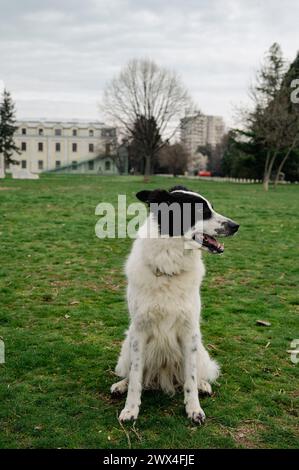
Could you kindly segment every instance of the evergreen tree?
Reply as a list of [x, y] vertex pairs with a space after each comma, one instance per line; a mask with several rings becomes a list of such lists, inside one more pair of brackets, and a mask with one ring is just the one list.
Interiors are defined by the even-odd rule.
[[165, 143], [162, 140], [156, 121], [154, 117], [147, 118], [143, 115], [139, 115], [135, 121], [132, 130], [128, 133], [130, 161], [130, 167], [136, 171], [144, 174], [146, 163], [146, 159], [148, 155], [152, 155], [150, 172], [153, 171], [158, 159], [159, 152]]
[[0, 104], [0, 153], [3, 153], [4, 157], [4, 163], [6, 167], [11, 163], [17, 165], [18, 161], [12, 158], [13, 152], [21, 153], [19, 148], [15, 143], [14, 139], [14, 135], [17, 129], [15, 115], [15, 107], [10, 94], [6, 89], [4, 89], [2, 101]]
[[267, 54], [264, 62], [257, 76], [256, 85], [252, 88], [251, 93], [255, 107], [252, 113], [249, 114], [249, 129], [257, 140], [262, 142], [267, 152], [264, 167], [263, 182], [265, 190], [268, 190], [270, 180], [274, 165], [281, 148], [285, 131], [285, 116], [282, 116], [281, 110], [280, 93], [282, 81], [285, 73], [285, 64], [280, 47], [276, 42], [270, 48]]
[[287, 70], [279, 45], [274, 43], [268, 52], [265, 60], [257, 76], [256, 82], [250, 93], [254, 103], [254, 110], [245, 112], [246, 122], [245, 130], [236, 129], [230, 134], [227, 147], [222, 164], [223, 172], [229, 176], [263, 178], [264, 188], [268, 189], [270, 180], [276, 174], [275, 182], [277, 183], [282, 169], [286, 170], [289, 179], [297, 179], [298, 171], [299, 137], [299, 104], [291, 102], [291, 94], [293, 89], [290, 83], [299, 76], [299, 54]]
[[[293, 90], [292, 85], [293, 80], [299, 79], [299, 53], [297, 53], [296, 57], [293, 62], [292, 62], [283, 79], [280, 92], [280, 97], [282, 112], [286, 116], [287, 122], [286, 131], [284, 137], [284, 143], [285, 145], [284, 152], [281, 153], [279, 165], [277, 169], [275, 180], [275, 186], [279, 180], [280, 174], [288, 160], [294, 160], [291, 164], [295, 162], [295, 168], [298, 164], [299, 138], [299, 104], [292, 101], [291, 96]], [[297, 169], [297, 176], [299, 173]]]
[[295, 85], [293, 81], [299, 78], [299, 52], [293, 62], [288, 67], [285, 62], [279, 45], [274, 43], [271, 47], [261, 68], [257, 75], [256, 83], [251, 89], [251, 95], [254, 105], [253, 110], [243, 110], [245, 121], [244, 129], [233, 129], [229, 133], [225, 152], [222, 161], [222, 172], [226, 175], [234, 177], [245, 177], [263, 179], [265, 189], [268, 189], [270, 179], [274, 180], [276, 185], [283, 170], [288, 181], [298, 181], [299, 177], [299, 105], [296, 101], [291, 99]]

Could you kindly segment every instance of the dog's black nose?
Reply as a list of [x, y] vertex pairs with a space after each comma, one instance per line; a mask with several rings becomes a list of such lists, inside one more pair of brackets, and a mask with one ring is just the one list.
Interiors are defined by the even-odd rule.
[[228, 224], [228, 228], [231, 234], [235, 233], [237, 232], [239, 228], [239, 224], [235, 223], [237, 222], [232, 221], [228, 221], [227, 226]]

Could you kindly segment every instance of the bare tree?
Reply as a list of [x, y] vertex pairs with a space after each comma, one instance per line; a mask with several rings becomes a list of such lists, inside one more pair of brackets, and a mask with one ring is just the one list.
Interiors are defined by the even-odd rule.
[[[136, 140], [137, 136], [133, 134], [137, 122], [141, 124], [138, 135], [139, 145], [144, 153], [145, 163], [145, 180], [149, 177], [151, 170], [151, 163], [153, 158], [159, 151], [166, 141], [174, 135], [177, 129], [179, 117], [190, 104], [190, 99], [186, 90], [176, 73], [157, 65], [153, 61], [136, 59], [129, 62], [121, 71], [107, 86], [105, 90], [101, 107], [105, 114], [116, 124], [124, 129], [128, 137]], [[152, 131], [153, 123], [157, 130], [155, 139]]]
[[176, 143], [172, 145], [167, 145], [163, 147], [159, 153], [159, 162], [162, 167], [167, 168], [169, 172], [176, 176], [183, 173], [187, 169], [188, 161], [188, 153], [183, 145], [179, 143]]
[[299, 142], [299, 134], [297, 131], [297, 134], [293, 136], [293, 140], [290, 147], [287, 150], [279, 165], [277, 170], [275, 179], [274, 183], [275, 187], [276, 187], [279, 181], [280, 176], [283, 168], [285, 164], [291, 153]]
[[256, 120], [254, 128], [256, 134], [264, 144], [267, 151], [264, 169], [264, 175], [263, 179], [264, 189], [268, 190], [270, 179], [276, 163], [277, 159], [282, 152], [288, 153], [288, 149], [291, 144], [293, 132], [293, 120], [288, 111], [288, 105], [289, 97], [282, 94], [280, 94], [268, 105], [267, 109], [263, 111], [259, 117], [256, 114]]

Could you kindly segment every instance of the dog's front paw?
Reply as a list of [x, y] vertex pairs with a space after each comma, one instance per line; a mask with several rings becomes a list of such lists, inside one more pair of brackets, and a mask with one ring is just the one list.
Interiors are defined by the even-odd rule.
[[135, 407], [132, 409], [125, 407], [121, 412], [119, 416], [119, 421], [134, 421], [137, 419], [139, 411], [138, 407]]
[[187, 415], [189, 419], [191, 419], [193, 423], [200, 425], [204, 424], [206, 417], [204, 412], [200, 407], [196, 409], [188, 409], [186, 408]]

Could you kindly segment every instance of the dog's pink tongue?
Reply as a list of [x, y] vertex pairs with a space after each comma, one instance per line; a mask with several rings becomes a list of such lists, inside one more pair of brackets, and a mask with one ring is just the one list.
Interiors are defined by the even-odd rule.
[[204, 235], [204, 239], [210, 244], [214, 246], [217, 246], [217, 241], [212, 237], [208, 235]]
[[208, 235], [204, 235], [204, 237], [209, 244], [213, 246], [215, 246], [216, 249], [220, 250], [224, 250], [224, 245], [222, 244], [212, 237], [211, 237]]

